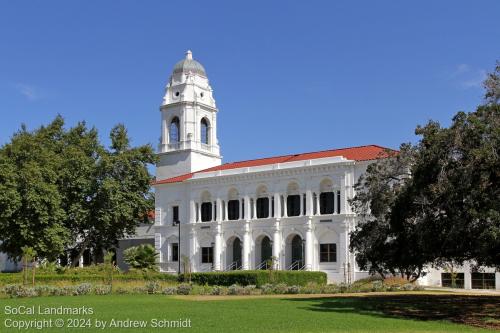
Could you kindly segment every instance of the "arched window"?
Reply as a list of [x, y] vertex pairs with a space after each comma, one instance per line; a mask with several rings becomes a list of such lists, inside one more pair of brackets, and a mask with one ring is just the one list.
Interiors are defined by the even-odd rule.
[[268, 218], [269, 216], [269, 200], [267, 190], [268, 189], [264, 186], [260, 186], [257, 190], [257, 196], [256, 205], [257, 213], [256, 211], [257, 218]]
[[299, 189], [298, 184], [294, 183], [290, 183], [288, 186], [287, 191], [287, 198], [286, 202], [287, 206], [287, 216], [291, 217], [294, 216], [299, 216], [300, 214], [300, 199], [301, 201], [300, 195], [298, 191]]
[[203, 118], [201, 121], [201, 143], [205, 144], [209, 144], [209, 127], [208, 122], [206, 118]]
[[180, 140], [179, 119], [178, 117], [174, 117], [171, 122], [169, 128], [169, 143], [178, 143]]
[[201, 221], [203, 222], [207, 222], [212, 221], [212, 206], [210, 193], [204, 191], [201, 197], [202, 202], [201, 205]]
[[330, 179], [326, 179], [321, 182], [320, 187], [321, 192], [319, 197], [320, 201], [320, 214], [333, 214], [334, 212], [334, 206], [335, 198], [333, 188], [333, 184]]
[[227, 207], [228, 214], [227, 219], [230, 220], [238, 220], [240, 217], [240, 212], [239, 210], [240, 206], [240, 202], [238, 198], [239, 196], [238, 191], [235, 189], [231, 189], [228, 194], [228, 198]]

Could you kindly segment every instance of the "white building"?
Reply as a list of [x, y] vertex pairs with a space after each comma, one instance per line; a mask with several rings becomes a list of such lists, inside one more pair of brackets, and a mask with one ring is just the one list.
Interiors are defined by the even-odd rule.
[[353, 186], [366, 167], [377, 158], [386, 156], [385, 148], [374, 145], [267, 158], [223, 164], [217, 137], [217, 108], [204, 67], [192, 58], [192, 53], [188, 50], [186, 58], [176, 64], [167, 86], [161, 107], [161, 141], [156, 175], [155, 246], [160, 253], [161, 271], [177, 273], [181, 256], [188, 256], [192, 271], [199, 271], [265, 268], [271, 257], [276, 258], [273, 265], [278, 269], [299, 269], [325, 271], [330, 282], [353, 281], [367, 276], [367, 272], [358, 271], [353, 254], [349, 252], [349, 232], [354, 228], [356, 217], [347, 201], [354, 196]]

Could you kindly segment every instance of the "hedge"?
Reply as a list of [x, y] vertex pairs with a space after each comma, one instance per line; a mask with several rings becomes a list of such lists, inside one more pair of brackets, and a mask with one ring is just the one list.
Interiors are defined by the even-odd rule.
[[[51, 282], [60, 282], [64, 281], [73, 282], [94, 282], [96, 281], [101, 282], [109, 277], [103, 274], [55, 274], [36, 274], [35, 279], [36, 283]], [[116, 281], [133, 281], [148, 280], [171, 281], [173, 282], [178, 280], [177, 275], [153, 272], [146, 275], [139, 273], [128, 273], [114, 274], [112, 278]], [[22, 283], [23, 279], [21, 273], [0, 273], [0, 285], [19, 283]], [[31, 283], [31, 275], [28, 275], [28, 282]]]
[[[278, 271], [257, 270], [253, 271], [242, 271], [220, 272], [205, 272], [191, 273], [191, 282], [201, 285], [209, 285], [230, 286], [234, 284], [243, 286], [250, 285], [255, 285], [259, 287], [265, 284], [271, 284], [284, 283], [288, 285], [293, 285], [304, 286], [310, 282], [325, 285], [327, 281], [327, 275], [323, 272], [297, 271]], [[180, 282], [186, 282], [190, 278], [186, 275], [182, 274], [178, 276]]]

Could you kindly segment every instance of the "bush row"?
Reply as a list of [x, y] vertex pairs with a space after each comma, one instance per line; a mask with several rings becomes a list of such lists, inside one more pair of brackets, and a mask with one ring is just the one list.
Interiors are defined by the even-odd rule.
[[[109, 278], [106, 274], [92, 274], [94, 275], [82, 274], [77, 275], [71, 274], [37, 274], [35, 277], [36, 282], [46, 283], [53, 282], [62, 282], [66, 281], [71, 282], [96, 282], [106, 280]], [[113, 274], [113, 279], [117, 281], [155, 280], [176, 282], [179, 278], [175, 275], [162, 273], [152, 272], [143, 275], [141, 272], [131, 272], [127, 273]], [[0, 285], [11, 284], [22, 282], [23, 278], [21, 273], [0, 273]], [[31, 276], [28, 276], [28, 281], [31, 281]]]
[[344, 284], [336, 285], [321, 285], [314, 283], [309, 283], [304, 286], [292, 285], [286, 285], [285, 283], [271, 284], [264, 284], [259, 288], [255, 285], [250, 285], [242, 286], [235, 284], [228, 286], [220, 286], [194, 285], [185, 283], [174, 286], [162, 287], [158, 281], [149, 281], [143, 286], [138, 286], [131, 288], [118, 287], [112, 290], [110, 286], [101, 284], [95, 285], [85, 283], [78, 285], [61, 287], [42, 285], [34, 287], [30, 287], [19, 285], [8, 285], [3, 288], [3, 293], [12, 298], [44, 296], [76, 296], [92, 294], [95, 295], [104, 295], [112, 293], [119, 294], [153, 294], [176, 295], [260, 295], [283, 294], [325, 294], [350, 293], [376, 291], [397, 291], [422, 290], [421, 287], [410, 284], [406, 284], [399, 286], [375, 286], [370, 289], [363, 289], [352, 285], [350, 286]]
[[243, 286], [252, 285], [259, 287], [266, 284], [276, 284], [283, 283], [287, 285], [291, 285], [304, 286], [308, 283], [315, 283], [321, 285], [325, 285], [327, 281], [327, 277], [326, 273], [322, 272], [294, 271], [269, 271], [259, 270], [257, 271], [242, 271], [220, 272], [200, 272], [196, 273], [179, 275], [179, 282], [188, 282], [190, 277], [192, 283], [193, 282], [200, 285], [206, 285], [215, 286], [213, 285], [224, 286], [239, 285]]

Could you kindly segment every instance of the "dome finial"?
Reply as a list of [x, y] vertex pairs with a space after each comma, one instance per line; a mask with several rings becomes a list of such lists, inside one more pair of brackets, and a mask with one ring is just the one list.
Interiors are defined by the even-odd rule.
[[193, 59], [192, 55], [192, 51], [191, 50], [187, 50], [186, 55], [186, 59], [191, 60]]

